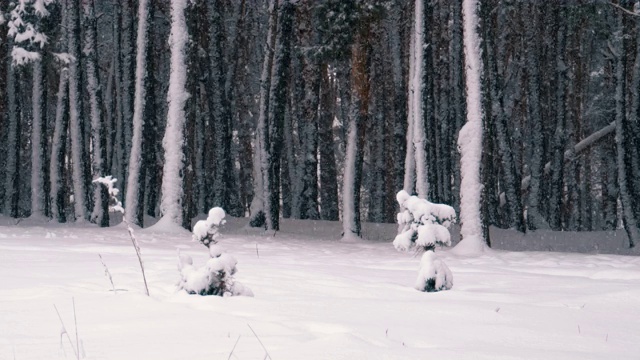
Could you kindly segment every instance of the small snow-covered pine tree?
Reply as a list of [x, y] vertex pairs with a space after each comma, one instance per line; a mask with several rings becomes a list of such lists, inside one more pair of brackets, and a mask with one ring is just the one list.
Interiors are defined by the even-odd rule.
[[451, 242], [448, 228], [456, 219], [455, 210], [450, 206], [443, 204], [435, 204], [415, 196], [410, 196], [406, 191], [402, 190], [395, 196], [402, 210], [397, 216], [397, 220], [400, 227], [400, 231], [393, 241], [394, 247], [400, 251], [407, 251], [415, 248], [419, 251], [424, 251], [421, 261], [419, 273], [415, 286], [417, 290], [431, 292], [451, 289], [453, 285], [453, 276], [446, 264], [436, 256], [435, 251], [436, 246], [450, 246]]
[[237, 261], [233, 256], [223, 253], [220, 245], [218, 245], [219, 227], [225, 223], [224, 219], [226, 215], [223, 209], [218, 206], [210, 210], [207, 219], [198, 221], [193, 229], [193, 240], [201, 243], [209, 249], [210, 258], [203, 267], [194, 267], [192, 258], [185, 254], [179, 254], [179, 267], [181, 278], [178, 284], [178, 288], [191, 294], [225, 296], [234, 296], [238, 295], [253, 296], [251, 290], [235, 280], [234, 275], [237, 271]]

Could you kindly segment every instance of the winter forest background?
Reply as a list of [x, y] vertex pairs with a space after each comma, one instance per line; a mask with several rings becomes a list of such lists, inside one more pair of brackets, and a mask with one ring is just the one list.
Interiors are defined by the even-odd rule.
[[[468, 99], [463, 34], [463, 1], [307, 0], [6, 0], [0, 8], [0, 213], [14, 218], [49, 218], [57, 222], [88, 221], [109, 226], [107, 190], [93, 184], [94, 177], [115, 176], [130, 222], [146, 227], [160, 217], [189, 229], [193, 218], [216, 205], [256, 226], [277, 230], [279, 218], [343, 220], [345, 232], [361, 236], [361, 222], [396, 222], [396, 193], [403, 189], [436, 203], [450, 204], [460, 213], [461, 169], [457, 135], [467, 120]], [[478, 8], [481, 61], [481, 107], [482, 133], [480, 168], [482, 225], [526, 231], [544, 228], [560, 231], [589, 231], [625, 228], [631, 247], [640, 240], [637, 220], [640, 216], [640, 24], [639, 3], [622, 0], [547, 1], [483, 0]]]

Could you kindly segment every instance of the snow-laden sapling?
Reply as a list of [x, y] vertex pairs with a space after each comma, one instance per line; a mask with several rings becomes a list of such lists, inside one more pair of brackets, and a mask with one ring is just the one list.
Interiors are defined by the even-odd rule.
[[236, 271], [237, 260], [232, 256], [223, 252], [218, 242], [220, 226], [224, 224], [225, 213], [222, 208], [216, 207], [210, 210], [207, 219], [198, 221], [193, 228], [193, 240], [201, 243], [209, 249], [210, 258], [203, 267], [194, 267], [192, 258], [185, 254], [179, 254], [179, 269], [181, 278], [178, 284], [178, 288], [192, 294], [226, 296], [234, 296], [238, 295], [253, 296], [252, 291], [234, 279]]
[[397, 220], [400, 226], [400, 230], [393, 242], [394, 247], [400, 251], [407, 251], [413, 249], [424, 252], [421, 260], [419, 272], [415, 287], [420, 291], [433, 292], [450, 289], [453, 285], [453, 277], [451, 271], [443, 261], [437, 258], [435, 251], [436, 246], [451, 246], [449, 227], [456, 219], [455, 211], [452, 207], [444, 204], [436, 204], [415, 196], [411, 196], [404, 190], [397, 193], [396, 198], [402, 210], [397, 216]]

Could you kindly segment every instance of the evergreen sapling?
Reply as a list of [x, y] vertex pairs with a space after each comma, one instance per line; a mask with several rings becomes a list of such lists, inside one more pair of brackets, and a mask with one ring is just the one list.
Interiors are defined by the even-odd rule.
[[179, 253], [179, 269], [181, 278], [178, 284], [178, 288], [192, 294], [226, 296], [234, 296], [238, 295], [253, 296], [251, 290], [235, 280], [234, 276], [237, 271], [237, 261], [233, 256], [223, 253], [218, 241], [220, 236], [219, 229], [225, 222], [224, 218], [226, 214], [222, 208], [216, 207], [210, 210], [207, 219], [198, 221], [193, 228], [193, 240], [201, 243], [209, 249], [210, 258], [203, 267], [194, 267], [192, 258], [188, 255]]
[[396, 198], [402, 210], [397, 214], [397, 219], [400, 229], [393, 242], [394, 247], [400, 251], [407, 251], [413, 249], [423, 252], [415, 288], [420, 291], [433, 292], [452, 289], [453, 284], [453, 276], [446, 264], [436, 256], [435, 251], [436, 246], [451, 246], [449, 227], [456, 219], [455, 211], [452, 207], [444, 204], [435, 204], [415, 196], [411, 196], [404, 190], [397, 193]]

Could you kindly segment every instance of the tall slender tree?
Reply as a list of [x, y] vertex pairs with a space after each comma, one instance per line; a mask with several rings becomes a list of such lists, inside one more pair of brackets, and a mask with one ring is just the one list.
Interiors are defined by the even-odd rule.
[[128, 165], [126, 204], [128, 210], [126, 215], [128, 222], [139, 226], [143, 225], [145, 186], [147, 162], [143, 161], [144, 135], [146, 126], [145, 122], [153, 118], [149, 112], [153, 108], [153, 104], [146, 105], [150, 102], [148, 93], [152, 93], [149, 88], [149, 79], [151, 75], [148, 68], [149, 46], [149, 25], [152, 21], [148, 0], [140, 0], [138, 4], [137, 45], [135, 87], [132, 140]]
[[82, 5], [80, 0], [71, 0], [68, 4], [68, 50], [72, 60], [69, 66], [69, 97], [70, 109], [69, 123], [71, 139], [71, 159], [73, 166], [73, 189], [75, 217], [76, 221], [88, 220], [91, 207], [90, 197], [88, 196], [87, 175], [87, 149], [85, 139], [85, 122], [82, 92], [83, 77], [82, 73], [81, 36], [81, 21], [80, 10]]
[[461, 176], [460, 199], [461, 241], [457, 247], [473, 252], [482, 251], [485, 247], [485, 242], [483, 230], [481, 209], [482, 197], [482, 186], [480, 176], [483, 130], [482, 122], [483, 116], [481, 79], [483, 75], [483, 66], [481, 58], [481, 39], [478, 32], [478, 15], [479, 0], [463, 0], [463, 23], [466, 85], [467, 93], [467, 121], [460, 131], [458, 139], [461, 155]]
[[[107, 175], [108, 171], [105, 125], [105, 120], [103, 114], [103, 104], [102, 91], [98, 75], [97, 30], [97, 20], [95, 14], [95, 5], [94, 0], [87, 0], [84, 4], [84, 54], [86, 61], [87, 90], [89, 97], [89, 110], [91, 122], [91, 147], [93, 151], [92, 161], [94, 178], [102, 177]], [[109, 217], [108, 212], [109, 200], [109, 196], [107, 187], [101, 184], [96, 184], [94, 191], [94, 205], [91, 217], [91, 221], [103, 227], [109, 226]]]
[[186, 90], [187, 73], [186, 62], [186, 52], [189, 35], [185, 15], [188, 5], [188, 0], [171, 0], [171, 33], [170, 37], [171, 57], [171, 68], [167, 100], [169, 105], [167, 117], [167, 123], [163, 143], [165, 154], [165, 162], [163, 170], [162, 193], [161, 211], [162, 217], [161, 222], [173, 226], [183, 226], [182, 206], [184, 193], [183, 186], [183, 175], [185, 160], [183, 147], [185, 143], [185, 105], [190, 95]]

